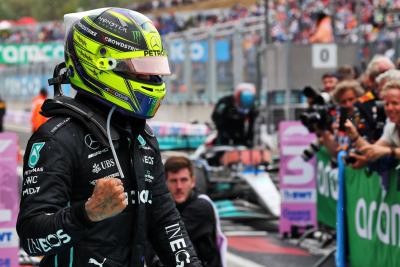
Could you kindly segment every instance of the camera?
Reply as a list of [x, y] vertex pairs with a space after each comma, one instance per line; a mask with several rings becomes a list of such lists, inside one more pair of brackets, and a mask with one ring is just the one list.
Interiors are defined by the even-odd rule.
[[350, 148], [347, 154], [343, 159], [346, 165], [350, 165], [355, 163], [357, 160], [354, 156], [350, 156], [350, 153], [357, 154], [357, 155], [361, 155], [361, 153], [357, 150], [354, 148], [351, 149]]
[[307, 97], [310, 103], [310, 107], [304, 112], [300, 115], [300, 119], [303, 125], [311, 132], [315, 132], [318, 130], [331, 130], [331, 124], [333, 123], [336, 110], [334, 106], [331, 101], [329, 93], [320, 93], [316, 90], [309, 86], [308, 86], [303, 89], [303, 95]]
[[331, 102], [331, 98], [329, 93], [324, 92], [320, 93], [319, 91], [315, 89], [310, 86], [305, 86], [302, 92], [304, 96], [311, 100], [311, 105], [324, 105]]
[[314, 141], [302, 152], [301, 156], [304, 161], [308, 161], [312, 159], [317, 152], [319, 151], [320, 147], [318, 141]]

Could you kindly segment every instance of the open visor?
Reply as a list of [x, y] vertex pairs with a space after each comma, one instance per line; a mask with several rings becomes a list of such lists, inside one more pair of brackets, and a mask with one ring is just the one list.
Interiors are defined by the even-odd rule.
[[98, 68], [104, 70], [111, 70], [129, 74], [159, 75], [170, 75], [171, 73], [167, 57], [165, 52], [161, 51], [131, 51], [133, 52], [128, 52], [116, 54], [111, 55], [111, 57], [105, 58], [99, 58], [96, 63]]

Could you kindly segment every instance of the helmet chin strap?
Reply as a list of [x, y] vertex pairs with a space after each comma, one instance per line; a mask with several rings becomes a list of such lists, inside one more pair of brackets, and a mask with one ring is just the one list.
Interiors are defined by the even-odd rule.
[[116, 153], [115, 150], [112, 140], [110, 130], [110, 123], [112, 115], [116, 108], [116, 107], [117, 106], [113, 105], [109, 112], [109, 113], [107, 117], [107, 135], [110, 147], [111, 147], [112, 153], [118, 169], [120, 175], [122, 179], [125, 178]]

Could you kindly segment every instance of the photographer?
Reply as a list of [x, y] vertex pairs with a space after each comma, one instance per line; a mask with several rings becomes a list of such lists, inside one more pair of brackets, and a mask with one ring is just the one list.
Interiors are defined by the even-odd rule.
[[313, 88], [308, 86], [303, 89], [303, 94], [307, 97], [307, 101], [309, 106], [305, 112], [300, 115], [300, 119], [303, 125], [311, 132], [315, 133], [318, 137], [318, 141], [310, 144], [309, 148], [305, 149], [302, 156], [305, 161], [310, 160], [319, 149], [321, 140], [321, 135], [326, 131], [330, 131], [332, 130], [331, 126], [336, 112], [335, 106], [332, 104], [329, 93], [323, 92], [321, 93]]
[[379, 139], [382, 134], [384, 123], [385, 125], [386, 117], [385, 113], [379, 94], [379, 86], [377, 77], [389, 70], [394, 69], [394, 65], [389, 58], [381, 55], [376, 55], [370, 62], [365, 73], [367, 78], [365, 87], [366, 93], [358, 99], [359, 100], [355, 103], [360, 113], [360, 121], [355, 123], [357, 130], [362, 137], [366, 138], [368, 142], [375, 143]]
[[331, 117], [328, 115], [332, 115], [332, 111], [334, 110], [334, 106], [332, 105], [331, 98], [330, 94], [325, 92], [320, 93], [319, 91], [309, 86], [308, 86], [303, 89], [303, 94], [307, 99], [308, 106], [307, 110], [300, 115], [300, 118], [304, 126], [308, 128], [310, 132], [316, 132], [317, 130], [324, 129], [328, 127], [325, 120]]
[[357, 109], [354, 105], [358, 98], [358, 97], [362, 95], [364, 91], [358, 82], [354, 80], [345, 80], [338, 83], [332, 93], [333, 101], [338, 105], [336, 108], [336, 115], [332, 124], [332, 131], [324, 131], [320, 133], [321, 138], [324, 145], [328, 150], [330, 152], [331, 156], [335, 158], [337, 154], [340, 150], [345, 150], [349, 148], [350, 142], [348, 138], [345, 134], [345, 130], [344, 123], [348, 117], [351, 120], [359, 120], [359, 114]]
[[384, 126], [383, 134], [376, 143], [372, 144], [365, 139], [361, 137], [356, 128], [350, 120], [346, 121], [345, 125], [348, 135], [357, 148], [362, 154], [365, 160], [368, 160], [368, 167], [369, 171], [375, 171], [382, 177], [382, 186], [385, 192], [387, 192], [389, 183], [389, 170], [395, 167], [400, 156], [399, 151], [400, 142], [399, 137], [400, 117], [400, 81], [390, 81], [383, 88], [382, 93], [386, 115], [389, 119]]
[[384, 87], [382, 91], [382, 96], [383, 96], [385, 112], [389, 120], [385, 125], [383, 133], [379, 140], [376, 143], [372, 144], [360, 136], [355, 127], [350, 121], [346, 121], [345, 126], [349, 137], [360, 151], [367, 157], [370, 162], [385, 156], [391, 156], [396, 158], [400, 158], [400, 152], [398, 148], [400, 145], [399, 135], [400, 119], [400, 81], [389, 81]]

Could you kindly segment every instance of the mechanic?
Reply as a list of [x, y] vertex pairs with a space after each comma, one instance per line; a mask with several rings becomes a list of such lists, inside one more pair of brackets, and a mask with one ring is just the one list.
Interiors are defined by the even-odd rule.
[[[169, 66], [159, 33], [147, 17], [137, 12], [120, 8], [103, 8], [90, 11], [65, 15], [66, 29], [65, 62], [56, 66], [53, 79], [48, 82], [54, 86], [55, 98], [46, 100], [41, 113], [50, 118], [29, 140], [24, 158], [24, 166], [20, 210], [17, 223], [17, 229], [22, 247], [30, 255], [44, 255], [39, 266], [100, 266], [104, 267], [129, 266], [143, 266], [146, 234], [160, 257], [168, 266], [201, 266], [165, 182], [165, 177], [157, 141], [145, 120], [154, 116], [166, 92], [165, 84], [161, 76], [170, 74]], [[61, 84], [68, 82], [78, 91], [74, 99], [62, 95]]]
[[[211, 267], [217, 267], [226, 266], [223, 261], [226, 248], [226, 239], [220, 229], [218, 213], [214, 209], [212, 202], [206, 195], [199, 194], [195, 191], [196, 179], [194, 175], [192, 162], [186, 156], [170, 156], [165, 163], [165, 170], [168, 189], [171, 193], [190, 237], [192, 241], [198, 256], [204, 266]], [[147, 264], [149, 267], [158, 266], [164, 266], [155, 255], [150, 253]]]
[[256, 91], [254, 85], [250, 83], [240, 83], [235, 88], [233, 94], [221, 98], [217, 103], [212, 114], [212, 118], [217, 130], [217, 134], [216, 145], [239, 145], [252, 146], [253, 144], [254, 123], [259, 111], [255, 108], [255, 95]]

